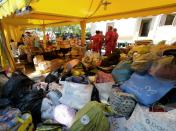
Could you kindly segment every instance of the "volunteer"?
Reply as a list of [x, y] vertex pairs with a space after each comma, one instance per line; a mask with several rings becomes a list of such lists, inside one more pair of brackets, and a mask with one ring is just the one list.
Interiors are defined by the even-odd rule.
[[113, 30], [114, 43], [112, 51], [114, 51], [116, 47], [118, 42], [117, 41], [119, 36], [117, 32], [117, 29], [115, 27]]
[[104, 41], [105, 36], [104, 36], [102, 31], [100, 31], [101, 41], [99, 49], [101, 49], [99, 51], [101, 56], [101, 51]]
[[100, 31], [96, 31], [96, 35], [95, 35], [90, 39], [94, 42], [93, 43], [92, 49], [93, 51], [98, 53], [100, 51], [100, 47], [102, 40], [101, 36], [100, 35]]
[[113, 50], [114, 44], [115, 39], [112, 26], [109, 26], [108, 29], [107, 33], [106, 31], [105, 40], [105, 45], [106, 48], [105, 51], [106, 49], [105, 53], [106, 57], [107, 56], [111, 54]]
[[11, 38], [10, 45], [12, 52], [12, 54], [15, 58], [17, 55], [17, 42], [16, 42], [12, 39]]

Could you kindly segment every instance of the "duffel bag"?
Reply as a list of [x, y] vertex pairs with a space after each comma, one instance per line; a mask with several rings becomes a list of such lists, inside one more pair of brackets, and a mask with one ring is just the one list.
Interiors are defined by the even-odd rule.
[[144, 105], [148, 106], [156, 102], [160, 99], [166, 94], [174, 87], [174, 83], [172, 82], [167, 81], [163, 81], [153, 77], [152, 76], [147, 74], [145, 75], [141, 75], [134, 73], [133, 73], [130, 79], [125, 82], [125, 83], [120, 86], [121, 89], [127, 93], [132, 94], [136, 96], [138, 102]]

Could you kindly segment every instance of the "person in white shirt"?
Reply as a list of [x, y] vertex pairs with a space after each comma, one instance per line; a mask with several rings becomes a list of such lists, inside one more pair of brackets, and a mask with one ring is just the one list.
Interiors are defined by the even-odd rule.
[[18, 53], [17, 48], [17, 42], [16, 42], [12, 39], [11, 38], [10, 45], [12, 52], [13, 57], [17, 57]]

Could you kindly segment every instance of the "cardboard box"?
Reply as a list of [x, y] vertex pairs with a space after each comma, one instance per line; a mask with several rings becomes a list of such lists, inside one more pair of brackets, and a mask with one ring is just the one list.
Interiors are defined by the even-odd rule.
[[64, 63], [64, 61], [60, 59], [53, 59], [55, 60], [47, 61], [43, 61], [38, 64], [38, 68], [37, 69], [41, 71], [43, 73], [51, 72], [52, 71], [57, 69], [63, 65]]
[[60, 59], [54, 59], [50, 61], [50, 64], [51, 70], [54, 70], [60, 67], [64, 64], [64, 60]]
[[34, 65], [38, 65], [40, 62], [44, 61], [44, 59], [43, 55], [38, 55], [33, 58]]

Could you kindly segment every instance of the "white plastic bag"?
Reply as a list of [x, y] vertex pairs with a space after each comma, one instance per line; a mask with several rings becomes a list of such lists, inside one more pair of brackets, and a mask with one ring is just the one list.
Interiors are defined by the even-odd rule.
[[46, 98], [44, 98], [42, 102], [41, 111], [41, 116], [42, 120], [53, 119], [54, 119], [54, 113], [53, 115], [54, 107], [55, 107], [50, 99]]
[[82, 84], [70, 82], [65, 81], [64, 84], [63, 94], [60, 100], [60, 102], [68, 106], [76, 109], [80, 109], [85, 105], [91, 100], [91, 97], [93, 86], [89, 84]]
[[82, 62], [85, 67], [89, 68], [90, 67], [99, 66], [101, 62], [101, 58], [100, 54], [95, 52], [89, 51], [88, 51], [84, 54], [86, 55], [82, 58]]
[[69, 127], [71, 127], [72, 124], [74, 120], [76, 113], [77, 112], [73, 109], [65, 105], [61, 104], [61, 105], [56, 106], [54, 110], [54, 118], [56, 121]]
[[95, 85], [99, 92], [100, 99], [102, 103], [107, 103], [109, 97], [111, 93], [112, 85], [115, 83], [113, 82], [109, 82], [105, 83], [96, 83]]
[[126, 127], [128, 130], [129, 131], [172, 131], [176, 130], [176, 109], [168, 112], [149, 112], [149, 110], [148, 108], [143, 106], [137, 105], [132, 115], [128, 121], [127, 122]]

